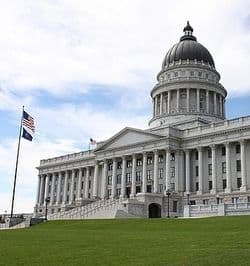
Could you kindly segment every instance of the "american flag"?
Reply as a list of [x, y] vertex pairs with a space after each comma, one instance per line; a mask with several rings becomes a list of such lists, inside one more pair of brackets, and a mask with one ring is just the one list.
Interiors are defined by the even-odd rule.
[[28, 112], [23, 111], [22, 125], [27, 128], [31, 130], [34, 134], [35, 130], [34, 118], [27, 113]]

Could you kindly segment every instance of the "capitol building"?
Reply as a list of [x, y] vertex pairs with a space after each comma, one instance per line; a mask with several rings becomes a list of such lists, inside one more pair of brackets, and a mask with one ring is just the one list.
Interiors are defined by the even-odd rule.
[[246, 214], [250, 214], [250, 163], [250, 132], [250, 117], [241, 117], [227, 121], [225, 114], [225, 106], [227, 91], [220, 82], [220, 75], [216, 69], [214, 59], [210, 53], [197, 39], [193, 34], [193, 29], [188, 22], [184, 29], [184, 33], [179, 42], [169, 49], [163, 61], [155, 86], [151, 89], [152, 107], [152, 117], [149, 122], [149, 127], [144, 130], [127, 127], [103, 142], [99, 142], [94, 150], [65, 155], [58, 157], [41, 160], [37, 168], [39, 172], [36, 204], [34, 210], [37, 217], [44, 216], [47, 208], [48, 214], [48, 219], [75, 219], [145, 217], [190, 217]]

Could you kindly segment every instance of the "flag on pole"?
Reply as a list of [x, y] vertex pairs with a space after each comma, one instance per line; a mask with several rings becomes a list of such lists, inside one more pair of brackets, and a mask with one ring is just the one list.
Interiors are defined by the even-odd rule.
[[96, 140], [95, 140], [92, 138], [90, 138], [90, 144], [92, 145], [96, 145], [97, 144]]
[[22, 137], [27, 140], [32, 141], [33, 140], [33, 136], [24, 128], [23, 127]]
[[22, 123], [23, 126], [29, 129], [30, 129], [34, 134], [35, 130], [34, 118], [28, 114], [28, 113], [23, 110], [23, 114]]

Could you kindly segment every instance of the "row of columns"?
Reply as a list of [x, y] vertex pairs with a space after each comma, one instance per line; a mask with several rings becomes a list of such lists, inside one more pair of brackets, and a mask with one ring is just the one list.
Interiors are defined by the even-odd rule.
[[[76, 188], [76, 199], [79, 200], [81, 199], [82, 190], [81, 187], [83, 179], [82, 180], [83, 172], [83, 167], [78, 169], [74, 169], [72, 170], [49, 174], [39, 175], [38, 178], [38, 187], [37, 200], [37, 204], [41, 205], [45, 205], [45, 199], [50, 196], [50, 205], [57, 205], [61, 204], [64, 205], [68, 204], [72, 204], [74, 200], [75, 188], [74, 188], [76, 180], [76, 171], [78, 171], [78, 180]], [[89, 192], [90, 168], [90, 166], [86, 167], [86, 171], [84, 183], [85, 183], [84, 192], [84, 198], [88, 198]], [[98, 183], [97, 185], [98, 169], [98, 164], [96, 164], [94, 168], [93, 189], [93, 197], [97, 197], [97, 189]], [[64, 172], [64, 185], [62, 188], [62, 173]], [[51, 187], [49, 194], [49, 190], [50, 176], [52, 176]], [[71, 172], [71, 182], [69, 182], [69, 172]], [[69, 194], [68, 192], [68, 184], [70, 184]], [[69, 200], [67, 202], [67, 196], [69, 196]], [[58, 176], [57, 181], [56, 185], [56, 177]], [[62, 193], [62, 201], [60, 200]], [[56, 190], [56, 195], [54, 194]]]
[[[224, 192], [231, 193], [232, 189], [232, 184], [231, 161], [231, 146], [229, 142], [225, 143], [226, 153], [226, 174], [227, 186]], [[241, 160], [241, 173], [242, 185], [240, 189], [242, 191], [246, 191], [247, 183], [246, 178], [246, 161], [245, 144], [245, 140], [240, 140], [241, 154], [240, 153]], [[216, 155], [216, 145], [211, 145], [210, 148], [211, 148], [212, 176], [212, 188], [211, 193], [217, 193], [218, 190], [217, 185], [217, 173], [216, 164], [217, 160]], [[204, 174], [203, 163], [203, 147], [198, 147], [198, 170], [199, 187], [198, 194], [202, 194], [204, 191], [204, 179], [203, 172]], [[191, 150], [185, 150], [186, 168], [186, 193], [191, 193], [191, 186], [190, 163], [190, 154]]]
[[[64, 186], [61, 192], [62, 176], [62, 172], [58, 172], [58, 179], [56, 185], [56, 173], [52, 173], [51, 191], [49, 195], [49, 185], [50, 175], [39, 175], [37, 203], [41, 205], [45, 204], [45, 199], [50, 195], [51, 199], [50, 204], [63, 205], [73, 203], [75, 191], [74, 186], [76, 179], [76, 170], [71, 170], [71, 182], [69, 193], [69, 201], [67, 201], [68, 189], [69, 171], [65, 171], [64, 180]], [[101, 181], [101, 189], [100, 194], [101, 198], [107, 198], [107, 184], [108, 160], [104, 159], [102, 163], [102, 175], [101, 180], [98, 180], [99, 176], [100, 165], [96, 160], [94, 167], [92, 198], [98, 197], [98, 185]], [[179, 162], [180, 159], [178, 153], [175, 153], [175, 172], [176, 191], [178, 191], [179, 185], [179, 175], [185, 177], [185, 189], [186, 193], [191, 193], [191, 155], [191, 150], [185, 150], [185, 173], [180, 171]], [[204, 193], [204, 170], [203, 165], [204, 147], [198, 147], [198, 171], [199, 187], [198, 194]], [[158, 193], [159, 177], [159, 150], [153, 150], [153, 193]], [[212, 179], [212, 193], [217, 193], [217, 173], [216, 164], [217, 160], [216, 155], [216, 145], [211, 145]], [[230, 143], [225, 143], [226, 151], [226, 173], [227, 185], [226, 192], [230, 193], [232, 188], [231, 173]], [[241, 171], [242, 185], [241, 190], [246, 191], [246, 167], [245, 140], [240, 141], [241, 151]], [[170, 172], [171, 163], [170, 158], [171, 152], [169, 148], [165, 148], [165, 177], [166, 175], [164, 186], [166, 190], [171, 190], [170, 181], [171, 177]], [[141, 189], [142, 193], [147, 193], [147, 178], [146, 174], [147, 168], [147, 159], [148, 153], [144, 152], [142, 154], [142, 185]], [[117, 174], [118, 158], [112, 158], [113, 163], [111, 191], [111, 197], [115, 198], [117, 189]], [[121, 197], [126, 197], [126, 165], [128, 156], [122, 156], [121, 189]], [[131, 175], [132, 179], [131, 188], [131, 197], [136, 196], [136, 164], [137, 154], [132, 154], [132, 164]], [[90, 165], [86, 169], [84, 182], [85, 184], [83, 197], [87, 199], [89, 195]], [[76, 192], [76, 200], [81, 200], [81, 187], [83, 168], [79, 168], [78, 181]], [[60, 200], [61, 194], [63, 194], [62, 201]], [[54, 189], [57, 184], [57, 190]], [[56, 196], [54, 194], [56, 190]]]
[[[179, 89], [175, 90], [170, 90], [166, 92], [164, 92], [166, 95], [167, 100], [164, 106], [164, 100], [163, 93], [161, 93], [160, 95], [156, 95], [153, 100], [154, 116], [161, 115], [165, 113], [167, 114], [171, 114], [171, 95], [173, 91], [176, 91], [176, 111], [179, 112], [181, 107], [180, 104], [180, 90], [184, 90], [182, 89]], [[224, 100], [222, 95], [215, 92], [213, 92], [213, 106], [214, 104], [213, 110], [210, 110], [209, 103], [209, 90], [206, 90], [206, 113], [211, 114], [219, 115], [223, 117], [224, 117], [225, 113], [225, 109], [224, 111], [225, 105]], [[186, 111], [190, 113], [190, 88], [186, 88]], [[201, 111], [200, 102], [200, 89], [195, 89], [196, 91], [196, 111], [199, 112]], [[219, 97], [219, 105], [217, 103], [217, 94]], [[219, 110], [218, 109], [219, 106]]]

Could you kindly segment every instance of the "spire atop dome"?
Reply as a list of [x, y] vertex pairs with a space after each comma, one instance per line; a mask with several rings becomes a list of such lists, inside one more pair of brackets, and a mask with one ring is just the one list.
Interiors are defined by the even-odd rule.
[[185, 35], [181, 37], [180, 40], [180, 41], [187, 40], [191, 40], [195, 41], [197, 40], [195, 36], [193, 36], [193, 29], [191, 25], [190, 26], [189, 21], [187, 21], [187, 25], [185, 26], [183, 30], [184, 34]]

